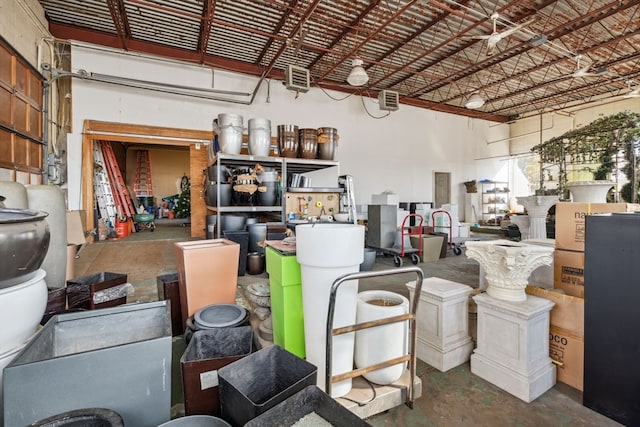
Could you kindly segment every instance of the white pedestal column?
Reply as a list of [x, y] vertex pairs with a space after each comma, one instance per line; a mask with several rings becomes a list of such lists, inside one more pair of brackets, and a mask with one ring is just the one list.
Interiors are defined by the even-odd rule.
[[[468, 302], [472, 288], [466, 285], [435, 277], [431, 277], [423, 280], [417, 315], [417, 343], [416, 354], [419, 359], [443, 372], [448, 370], [468, 361], [473, 350], [473, 342], [469, 334]], [[411, 299], [415, 298], [415, 281], [405, 284], [409, 290]]]
[[518, 203], [524, 206], [529, 217], [529, 234], [528, 238], [533, 239], [537, 239], [546, 238], [546, 219], [548, 210], [559, 200], [559, 196], [555, 195], [556, 196], [537, 196], [517, 197]]
[[477, 347], [471, 357], [471, 372], [488, 381], [524, 401], [528, 403], [534, 400], [552, 387], [556, 381], [556, 369], [549, 356], [549, 313], [554, 304], [546, 299], [530, 296], [523, 302], [514, 302], [499, 300], [484, 293], [473, 297], [478, 309], [478, 338]]

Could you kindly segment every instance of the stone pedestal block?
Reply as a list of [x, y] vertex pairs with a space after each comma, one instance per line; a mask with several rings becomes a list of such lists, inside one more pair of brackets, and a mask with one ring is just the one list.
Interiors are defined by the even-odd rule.
[[556, 369], [549, 356], [549, 313], [554, 304], [546, 299], [530, 296], [523, 302], [513, 302], [500, 300], [483, 293], [473, 297], [478, 309], [478, 338], [477, 347], [471, 357], [471, 372], [475, 374], [528, 403], [534, 400], [552, 387], [556, 381]]
[[[417, 341], [416, 354], [419, 359], [443, 372], [448, 370], [468, 361], [473, 349], [473, 342], [469, 334], [468, 302], [472, 288], [466, 285], [435, 277], [431, 277], [423, 280], [420, 298], [417, 313]], [[415, 298], [415, 281], [407, 283], [411, 298]]]

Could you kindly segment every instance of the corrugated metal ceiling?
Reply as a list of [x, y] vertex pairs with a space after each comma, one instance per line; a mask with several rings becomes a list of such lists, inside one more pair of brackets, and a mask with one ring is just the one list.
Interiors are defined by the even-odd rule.
[[[41, 0], [54, 36], [166, 56], [239, 72], [282, 79], [287, 64], [309, 68], [313, 85], [348, 92], [360, 91], [371, 96], [384, 89], [400, 92], [400, 102], [436, 110], [499, 121], [582, 104], [603, 97], [621, 96], [627, 89], [627, 80], [640, 85], [640, 0], [497, 0], [370, 0], [52, 0]], [[365, 88], [354, 88], [345, 83], [354, 57], [362, 58], [370, 79]], [[497, 31], [502, 32], [530, 19], [535, 20], [498, 41], [493, 55], [487, 55], [487, 40], [470, 37], [491, 34], [495, 12]], [[487, 101], [479, 110], [464, 108], [465, 101], [476, 91]], [[571, 77], [577, 68], [576, 57], [580, 53], [582, 66], [588, 66], [589, 77]], [[536, 45], [530, 41], [540, 34], [547, 38], [546, 44]]]

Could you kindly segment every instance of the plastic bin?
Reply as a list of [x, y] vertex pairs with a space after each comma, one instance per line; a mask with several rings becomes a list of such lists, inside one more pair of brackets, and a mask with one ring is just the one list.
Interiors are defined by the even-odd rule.
[[218, 371], [222, 418], [235, 426], [241, 426], [308, 386], [316, 384], [317, 372], [317, 367], [276, 345], [262, 349], [224, 367]]
[[220, 303], [234, 304], [236, 300], [237, 277], [240, 245], [227, 239], [212, 239], [175, 243], [177, 269], [178, 273], [182, 319], [184, 328], [188, 318], [194, 315], [197, 310], [208, 305]]
[[83, 308], [87, 310], [112, 307], [118, 306], [126, 303], [126, 294], [108, 301], [100, 303], [94, 303], [94, 296], [97, 292], [106, 290], [127, 283], [127, 274], [107, 272], [98, 273], [68, 280], [66, 281], [67, 287], [67, 304], [69, 309]]
[[180, 360], [185, 409], [185, 415], [220, 415], [220, 406], [217, 370], [250, 354], [252, 350], [253, 334], [251, 326], [235, 327], [195, 331]]
[[[283, 426], [291, 426], [306, 416], [313, 413], [322, 418], [332, 426], [341, 427], [349, 427], [370, 426], [370, 424], [361, 419], [356, 415], [325, 393], [318, 387], [314, 385], [305, 388], [264, 413], [246, 423], [244, 427]], [[315, 425], [310, 422], [308, 425]]]
[[265, 251], [266, 259], [266, 269], [269, 276], [273, 334], [273, 342], [299, 357], [305, 358], [305, 351], [304, 318], [302, 299], [302, 284], [300, 266], [295, 255], [284, 255], [271, 247], [267, 247]]
[[183, 334], [184, 330], [182, 322], [182, 317], [180, 301], [180, 295], [178, 273], [170, 273], [168, 274], [160, 275], [156, 277], [157, 284], [158, 300], [165, 300], [169, 301], [170, 311], [171, 317], [172, 335], [175, 336]]
[[107, 407], [121, 415], [126, 426], [155, 427], [170, 419], [171, 397], [171, 368], [172, 346], [167, 301], [131, 304], [110, 308], [54, 315], [3, 371], [4, 427], [22, 427], [62, 412], [80, 408]]
[[249, 231], [223, 231], [223, 236], [227, 239], [234, 242], [238, 243], [240, 247], [238, 263], [238, 276], [244, 276], [246, 271], [246, 267], [249, 244]]

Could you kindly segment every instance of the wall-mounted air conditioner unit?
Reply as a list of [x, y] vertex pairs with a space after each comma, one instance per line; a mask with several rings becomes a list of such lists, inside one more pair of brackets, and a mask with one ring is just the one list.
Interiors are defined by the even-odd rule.
[[292, 65], [288, 65], [285, 71], [285, 84], [286, 88], [290, 90], [294, 90], [300, 92], [308, 92], [310, 88], [310, 79], [309, 70], [298, 66]]
[[399, 109], [399, 96], [398, 92], [387, 90], [383, 90], [379, 92], [378, 98], [380, 110], [395, 111]]

